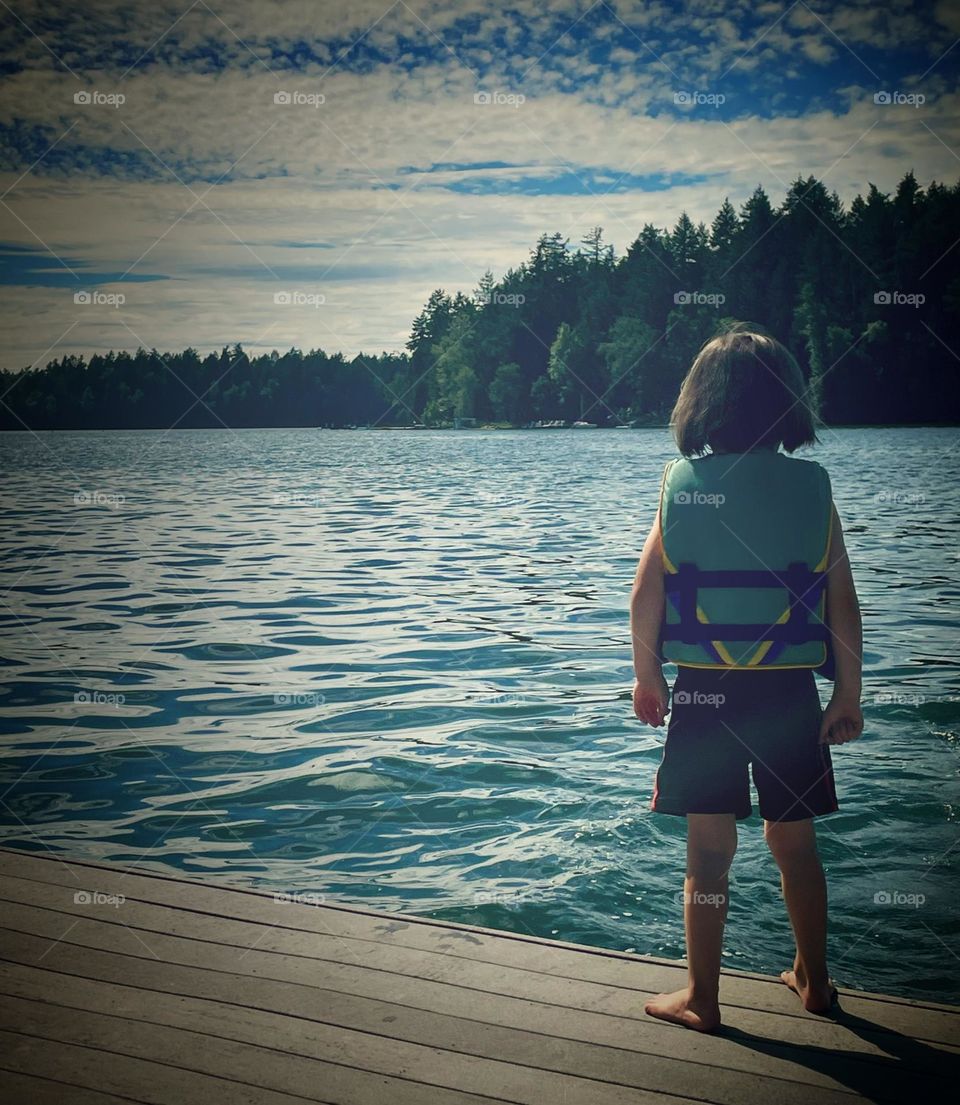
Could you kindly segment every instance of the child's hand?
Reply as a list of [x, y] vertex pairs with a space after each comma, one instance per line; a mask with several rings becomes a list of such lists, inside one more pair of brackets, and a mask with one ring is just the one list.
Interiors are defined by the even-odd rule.
[[636, 717], [647, 724], [656, 727], [662, 725], [668, 709], [669, 692], [661, 669], [657, 668], [636, 679], [633, 694], [633, 706]]
[[859, 699], [834, 695], [823, 712], [819, 739], [821, 744], [839, 745], [857, 739], [863, 731], [863, 717]]

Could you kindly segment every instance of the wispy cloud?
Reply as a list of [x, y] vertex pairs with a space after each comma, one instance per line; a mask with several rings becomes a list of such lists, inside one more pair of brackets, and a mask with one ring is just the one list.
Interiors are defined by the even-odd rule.
[[[498, 273], [519, 262], [540, 232], [558, 230], [575, 239], [598, 222], [622, 251], [645, 223], [671, 224], [684, 209], [695, 219], [710, 218], [724, 196], [741, 202], [759, 182], [776, 198], [796, 175], [818, 174], [846, 200], [872, 182], [887, 189], [911, 166], [922, 181], [958, 176], [957, 19], [953, 6], [880, 8], [867, 3], [663, 3], [518, 0], [508, 8], [477, 0], [285, 3], [99, 3], [78, 7], [5, 2], [0, 99], [0, 219], [7, 309], [0, 330], [6, 367], [30, 364], [69, 323], [68, 351], [129, 347], [129, 333], [113, 309], [74, 305], [73, 291], [93, 284], [125, 292], [124, 319], [158, 348], [208, 348], [269, 332], [269, 345], [373, 350], [403, 346], [411, 319], [433, 287], [471, 289], [487, 267]], [[273, 292], [298, 285], [323, 290], [323, 306], [277, 312]], [[923, 105], [874, 103], [881, 91], [924, 96]]]

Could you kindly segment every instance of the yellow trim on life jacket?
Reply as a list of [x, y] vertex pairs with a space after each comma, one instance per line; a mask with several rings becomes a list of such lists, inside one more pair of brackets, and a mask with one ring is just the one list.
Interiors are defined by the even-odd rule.
[[[715, 664], [709, 664], [684, 661], [668, 661], [679, 667], [683, 667], [717, 671], [724, 670]], [[809, 664], [779, 664], [771, 667], [769, 670], [814, 670], [814, 667]], [[729, 669], [743, 671], [752, 670], [741, 665], [732, 664]]]

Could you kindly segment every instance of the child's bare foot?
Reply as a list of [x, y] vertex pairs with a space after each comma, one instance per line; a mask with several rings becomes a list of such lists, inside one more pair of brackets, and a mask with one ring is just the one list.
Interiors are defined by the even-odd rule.
[[715, 1032], [721, 1025], [720, 1005], [715, 1001], [705, 1002], [691, 998], [688, 988], [669, 994], [661, 994], [647, 1002], [643, 1010], [649, 1015], [705, 1033]]
[[837, 991], [830, 981], [815, 986], [809, 983], [802, 974], [793, 969], [781, 972], [781, 978], [788, 987], [798, 994], [805, 1009], [811, 1013], [824, 1014], [829, 1012], [837, 998]]

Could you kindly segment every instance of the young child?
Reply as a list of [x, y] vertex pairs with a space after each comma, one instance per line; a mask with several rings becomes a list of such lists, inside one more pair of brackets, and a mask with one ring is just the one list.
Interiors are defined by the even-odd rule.
[[[647, 725], [663, 724], [669, 696], [661, 665], [670, 661], [678, 666], [667, 734], [651, 809], [687, 818], [687, 860], [684, 901], [688, 986], [650, 1000], [644, 1010], [650, 1015], [704, 1032], [716, 1031], [721, 1021], [718, 992], [730, 866], [737, 844], [736, 822], [751, 815], [748, 767], [752, 768], [767, 843], [780, 870], [782, 890], [796, 942], [794, 965], [781, 976], [810, 1012], [828, 1012], [836, 997], [826, 965], [827, 895], [812, 818], [837, 810], [829, 746], [855, 740], [861, 733], [861, 623], [857, 598], [827, 472], [817, 463], [784, 455], [817, 440], [803, 376], [787, 348], [759, 330], [739, 324], [704, 344], [685, 379], [670, 422], [682, 457], [668, 463], [663, 476], [659, 508], [641, 556], [630, 602], [635, 673], [634, 712]], [[829, 669], [835, 682], [829, 705], [822, 712], [813, 675], [816, 668]]]

